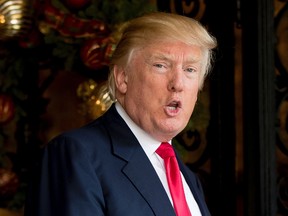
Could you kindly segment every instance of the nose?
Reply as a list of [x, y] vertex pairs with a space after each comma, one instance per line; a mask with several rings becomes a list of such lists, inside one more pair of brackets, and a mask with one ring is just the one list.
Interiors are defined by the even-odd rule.
[[183, 74], [178, 70], [172, 74], [169, 81], [168, 87], [169, 91], [177, 92], [181, 92], [183, 89]]

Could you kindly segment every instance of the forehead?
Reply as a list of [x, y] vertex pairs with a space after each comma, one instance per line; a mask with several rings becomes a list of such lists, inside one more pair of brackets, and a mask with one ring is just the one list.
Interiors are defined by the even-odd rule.
[[199, 46], [193, 45], [188, 45], [182, 42], [177, 41], [170, 42], [172, 41], [162, 41], [164, 42], [152, 43], [150, 44], [145, 46], [138, 50], [138, 53], [144, 57], [146, 59], [152, 59], [173, 60], [177, 60], [179, 59], [187, 61], [197, 61], [201, 60], [202, 54], [201, 48]]

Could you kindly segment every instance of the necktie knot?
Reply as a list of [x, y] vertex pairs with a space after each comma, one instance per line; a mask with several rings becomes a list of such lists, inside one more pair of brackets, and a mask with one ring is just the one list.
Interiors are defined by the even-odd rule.
[[173, 149], [172, 145], [166, 142], [165, 142], [161, 143], [161, 144], [156, 151], [157, 154], [163, 159], [169, 157], [175, 157], [175, 153]]

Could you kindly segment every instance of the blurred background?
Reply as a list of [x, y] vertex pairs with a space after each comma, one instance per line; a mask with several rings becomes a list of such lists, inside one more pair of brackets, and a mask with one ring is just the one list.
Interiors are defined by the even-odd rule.
[[199, 96], [199, 100], [187, 127], [173, 141], [183, 160], [193, 171], [197, 173], [202, 181], [208, 205], [213, 216], [275, 216], [288, 215], [288, 36], [288, 0], [207, 0], [0, 0], [0, 216], [19, 216], [23, 214], [28, 177], [34, 170], [30, 168], [39, 155], [39, 151], [52, 138], [62, 132], [85, 124], [102, 115], [112, 103], [107, 90], [107, 80], [109, 60], [117, 43], [119, 36], [119, 30], [125, 21], [150, 11], [162, 11], [181, 14], [199, 20], [217, 38], [219, 45], [216, 51], [216, 62]]

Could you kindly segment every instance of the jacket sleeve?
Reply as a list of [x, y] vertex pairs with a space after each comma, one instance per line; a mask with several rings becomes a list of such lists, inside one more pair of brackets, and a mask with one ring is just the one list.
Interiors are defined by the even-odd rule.
[[104, 215], [105, 204], [99, 181], [91, 164], [88, 152], [82, 144], [70, 138], [60, 136], [55, 139], [46, 146], [43, 150], [43, 154], [39, 163], [33, 174], [29, 187], [26, 199], [25, 212], [25, 216], [90, 216], [95, 215], [99, 216]]

